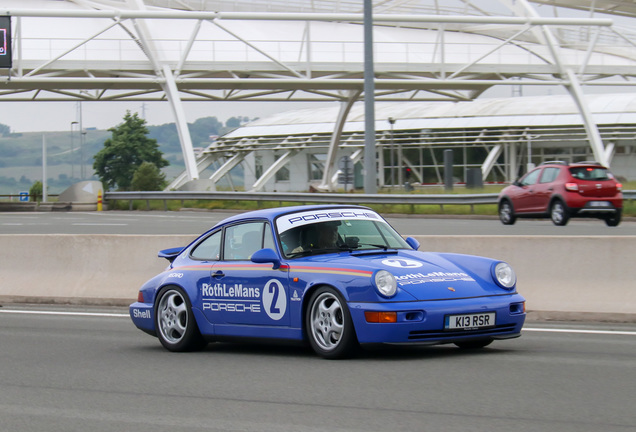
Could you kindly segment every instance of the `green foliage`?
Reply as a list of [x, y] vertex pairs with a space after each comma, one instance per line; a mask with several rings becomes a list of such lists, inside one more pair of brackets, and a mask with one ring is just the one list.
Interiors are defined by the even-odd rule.
[[239, 127], [240, 127], [243, 122], [247, 122], [249, 119], [246, 117], [230, 117], [226, 122], [226, 127], [230, 129], [235, 129]]
[[7, 125], [0, 123], [0, 135], [4, 136], [8, 136], [10, 133], [10, 127]]
[[29, 194], [31, 201], [38, 201], [38, 198], [42, 199], [43, 195], [43, 186], [42, 182], [38, 181], [36, 181], [31, 187], [29, 191]]
[[124, 117], [124, 122], [116, 127], [109, 129], [113, 136], [104, 142], [104, 147], [95, 155], [93, 167], [97, 176], [107, 189], [130, 190], [135, 171], [146, 161], [160, 168], [166, 167], [170, 163], [163, 158], [163, 154], [158, 148], [157, 140], [147, 137], [148, 131], [145, 125], [145, 120], [139, 118], [137, 113], [132, 114], [128, 111]]
[[156, 191], [163, 190], [167, 183], [165, 178], [165, 174], [162, 173], [157, 166], [149, 162], [143, 162], [139, 168], [134, 173], [131, 186], [134, 191]]

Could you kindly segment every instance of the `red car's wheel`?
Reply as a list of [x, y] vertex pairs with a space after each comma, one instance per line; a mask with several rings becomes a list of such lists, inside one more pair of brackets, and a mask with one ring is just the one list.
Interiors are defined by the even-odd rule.
[[502, 200], [499, 206], [499, 217], [501, 222], [505, 225], [511, 225], [515, 223], [516, 219], [512, 205], [509, 200]]
[[553, 223], [558, 226], [563, 226], [567, 224], [569, 220], [569, 212], [567, 208], [563, 202], [559, 200], [555, 200], [552, 204], [550, 208], [550, 216]]
[[611, 227], [615, 227], [619, 225], [621, 221], [622, 215], [622, 209], [618, 209], [615, 213], [605, 218], [605, 222], [607, 226]]

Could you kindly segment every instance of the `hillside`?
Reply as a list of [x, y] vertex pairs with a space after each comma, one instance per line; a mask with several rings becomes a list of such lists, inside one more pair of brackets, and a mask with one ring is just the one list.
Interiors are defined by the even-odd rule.
[[[112, 136], [108, 130], [87, 130], [84, 136], [84, 144], [80, 150], [79, 134], [76, 130], [72, 139], [70, 132], [53, 132], [5, 133], [0, 135], [0, 195], [17, 194], [21, 191], [28, 191], [35, 181], [42, 181], [43, 166], [42, 162], [43, 146], [43, 136], [46, 140], [47, 156], [47, 181], [50, 194], [59, 194], [72, 184], [82, 180], [94, 179], [93, 158], [96, 153], [103, 148], [104, 141]], [[171, 180], [185, 170], [179, 139], [175, 125], [171, 123], [157, 126], [147, 126], [149, 131], [148, 136], [157, 140], [161, 152], [171, 164], [162, 170], [166, 175], [166, 179]], [[248, 119], [231, 118], [224, 125], [214, 117], [206, 117], [189, 124], [194, 147], [206, 147], [210, 141], [210, 136], [218, 136], [226, 133]]]

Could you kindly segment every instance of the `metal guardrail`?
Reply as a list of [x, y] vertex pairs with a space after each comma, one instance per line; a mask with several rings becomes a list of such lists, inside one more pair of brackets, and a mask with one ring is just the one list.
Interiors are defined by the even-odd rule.
[[[475, 205], [497, 204], [498, 193], [464, 194], [365, 194], [343, 193], [293, 193], [271, 192], [232, 192], [222, 191], [218, 192], [194, 191], [149, 191], [147, 192], [105, 192], [103, 200], [118, 200], [129, 201], [129, 208], [133, 209], [133, 201], [146, 201], [148, 209], [150, 201], [162, 201], [165, 210], [167, 210], [167, 201], [204, 200], [256, 201], [311, 203], [346, 204], [395, 204], [418, 205], [470, 205], [472, 213]], [[624, 200], [636, 201], [636, 190], [625, 190], [623, 194]], [[0, 204], [25, 205], [34, 205], [37, 203], [29, 202], [5, 201], [0, 200]], [[15, 195], [0, 195], [0, 197], [12, 197]]]
[[[419, 204], [442, 205], [464, 205], [493, 204], [497, 203], [498, 193], [466, 194], [364, 194], [342, 193], [302, 193], [262, 192], [233, 192], [219, 191], [215, 192], [199, 191], [149, 191], [145, 192], [105, 192], [104, 199], [109, 200], [158, 200], [162, 201], [177, 200], [225, 200], [248, 201], [270, 201], [349, 204], [359, 203], [372, 204]], [[636, 200], [636, 190], [627, 190], [622, 192], [625, 200]], [[5, 197], [11, 200], [20, 196], [16, 194], [0, 195], [0, 200]], [[49, 194], [49, 198], [58, 196]]]
[[244, 201], [267, 201], [313, 203], [348, 204], [406, 204], [463, 205], [496, 204], [498, 193], [484, 194], [432, 194], [428, 195], [418, 194], [364, 194], [330, 193], [292, 193], [270, 192], [210, 192], [188, 191], [171, 191], [169, 192], [106, 192], [103, 197], [107, 200], [161, 200], [165, 201], [172, 200], [221, 200]]
[[[107, 192], [103, 195], [105, 200], [129, 200], [131, 209], [134, 200], [144, 200], [148, 202], [152, 200], [159, 200], [164, 202], [164, 208], [167, 208], [167, 201], [174, 200], [221, 200], [244, 201], [268, 201], [310, 203], [351, 204], [374, 204], [441, 205], [471, 205], [497, 204], [498, 193], [466, 194], [375, 194], [319, 193], [293, 193], [271, 192], [231, 192], [219, 191], [215, 192], [193, 191], [172, 191], [166, 192], [158, 191], [156, 192]], [[636, 190], [623, 191], [624, 200], [636, 200]]]

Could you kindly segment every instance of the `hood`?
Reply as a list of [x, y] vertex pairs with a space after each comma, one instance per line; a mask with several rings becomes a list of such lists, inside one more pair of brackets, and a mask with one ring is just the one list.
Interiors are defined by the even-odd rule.
[[311, 261], [359, 270], [375, 271], [380, 270], [387, 270], [396, 277], [398, 284], [398, 289], [409, 294], [418, 300], [433, 300], [452, 299], [490, 295], [505, 294], [515, 290], [505, 290], [495, 283], [492, 276], [492, 266], [500, 261], [487, 258], [468, 255], [410, 251], [400, 250], [396, 253], [369, 253], [361, 252], [349, 254], [327, 255], [315, 257]]

